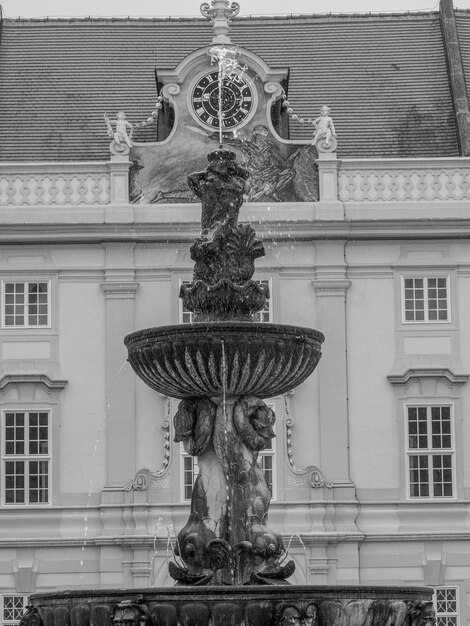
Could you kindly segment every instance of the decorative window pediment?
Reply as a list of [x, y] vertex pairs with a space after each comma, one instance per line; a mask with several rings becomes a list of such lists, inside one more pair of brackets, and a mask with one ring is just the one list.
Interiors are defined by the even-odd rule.
[[463, 374], [454, 374], [449, 368], [415, 368], [406, 370], [403, 374], [391, 374], [387, 377], [389, 381], [396, 389], [397, 393], [404, 392], [411, 395], [446, 395], [456, 386], [460, 386], [466, 383], [469, 379], [469, 375]]

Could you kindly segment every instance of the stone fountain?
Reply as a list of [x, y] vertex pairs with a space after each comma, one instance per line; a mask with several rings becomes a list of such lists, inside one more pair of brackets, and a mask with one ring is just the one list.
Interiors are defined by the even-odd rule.
[[[192, 283], [182, 286], [180, 295], [187, 309], [195, 314], [193, 324], [144, 329], [125, 337], [129, 363], [139, 377], [155, 391], [181, 400], [174, 421], [175, 440], [183, 443], [187, 453], [196, 457], [200, 471], [195, 482], [188, 521], [179, 532], [174, 558], [169, 564], [169, 572], [174, 581], [174, 587], [141, 589], [81, 590], [34, 594], [19, 626], [425, 626], [434, 622], [431, 589], [414, 587], [314, 586], [289, 585], [288, 579], [294, 573], [294, 562], [288, 557], [281, 534], [270, 527], [268, 519], [270, 492], [257, 461], [258, 453], [271, 443], [275, 416], [263, 399], [286, 393], [302, 383], [313, 372], [320, 359], [323, 334], [313, 329], [255, 322], [254, 315], [263, 308], [269, 295], [267, 288], [253, 280], [255, 260], [266, 253], [252, 226], [237, 222], [249, 173], [237, 163], [234, 152], [220, 148], [209, 155], [206, 170], [189, 175], [188, 186], [202, 203], [201, 233], [191, 247], [191, 257], [195, 263]], [[228, 15], [238, 10], [235, 2], [229, 10], [227, 0], [212, 0], [212, 10], [205, 3], [203, 13], [213, 18], [217, 31], [214, 43], [227, 44]]]
[[131, 590], [84, 590], [34, 594], [20, 626], [311, 626], [423, 626], [434, 621], [430, 589], [403, 587], [322, 587], [290, 585], [287, 580], [295, 568], [285, 551], [281, 535], [268, 525], [270, 493], [257, 462], [258, 452], [267, 446], [273, 435], [274, 414], [262, 399], [284, 393], [298, 386], [313, 372], [320, 358], [323, 335], [314, 329], [254, 322], [252, 318], [263, 306], [268, 295], [266, 288], [253, 281], [254, 261], [265, 252], [251, 225], [237, 223], [248, 173], [236, 162], [234, 153], [221, 149], [210, 154], [207, 170], [189, 176], [189, 186], [200, 199], [202, 207], [202, 231], [190, 249], [195, 264], [193, 282], [180, 288], [185, 306], [195, 314], [194, 324], [144, 329], [125, 337], [129, 362], [139, 377], [155, 391], [181, 399], [174, 421], [176, 441], [182, 441], [188, 453], [197, 457], [200, 472], [195, 482], [188, 522], [179, 532], [175, 557], [168, 569], [176, 584], [172, 587]]

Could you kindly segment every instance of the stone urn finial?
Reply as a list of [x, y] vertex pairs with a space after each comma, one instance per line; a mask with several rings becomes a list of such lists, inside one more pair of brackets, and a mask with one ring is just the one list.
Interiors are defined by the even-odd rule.
[[231, 42], [230, 38], [228, 35], [230, 28], [230, 19], [238, 15], [240, 8], [239, 3], [233, 2], [229, 5], [229, 0], [211, 0], [211, 6], [206, 2], [199, 7], [202, 15], [213, 22], [213, 26], [214, 36], [212, 40], [214, 44], [230, 44]]

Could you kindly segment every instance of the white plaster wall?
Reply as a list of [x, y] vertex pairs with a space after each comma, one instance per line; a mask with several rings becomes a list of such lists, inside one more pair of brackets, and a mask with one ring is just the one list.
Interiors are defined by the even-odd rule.
[[[60, 465], [60, 490], [62, 494], [80, 494], [80, 502], [90, 489], [94, 492], [99, 492], [105, 484], [105, 441], [106, 421], [112, 419], [112, 398], [108, 412], [107, 405], [110, 399], [106, 397], [105, 358], [105, 325], [104, 312], [105, 302], [99, 275], [78, 280], [59, 280], [59, 310], [60, 366], [62, 376], [69, 381], [61, 396]], [[116, 371], [116, 384], [119, 384], [118, 365]]]
[[[395, 398], [392, 388], [386, 377], [393, 367], [395, 347], [394, 282], [391, 276], [372, 276], [354, 274], [351, 267], [351, 285], [347, 292], [347, 319], [349, 414], [351, 467], [351, 476], [358, 489], [375, 489], [379, 491], [398, 488], [398, 477], [397, 430]], [[363, 250], [363, 258], [370, 262], [370, 250], [366, 244]]]

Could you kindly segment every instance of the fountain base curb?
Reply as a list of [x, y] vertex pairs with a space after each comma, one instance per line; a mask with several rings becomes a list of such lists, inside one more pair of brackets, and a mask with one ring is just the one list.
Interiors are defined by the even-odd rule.
[[357, 626], [413, 626], [418, 618], [426, 620], [422, 611], [431, 605], [433, 589], [422, 587], [315, 586], [301, 586], [294, 585], [282, 587], [245, 586], [235, 587], [183, 587], [94, 591], [82, 590], [35, 594], [30, 597], [30, 606], [19, 626], [109, 626], [123, 623], [125, 610], [127, 623], [133, 615], [133, 626], [285, 626], [301, 624], [308, 626], [352, 625]]

